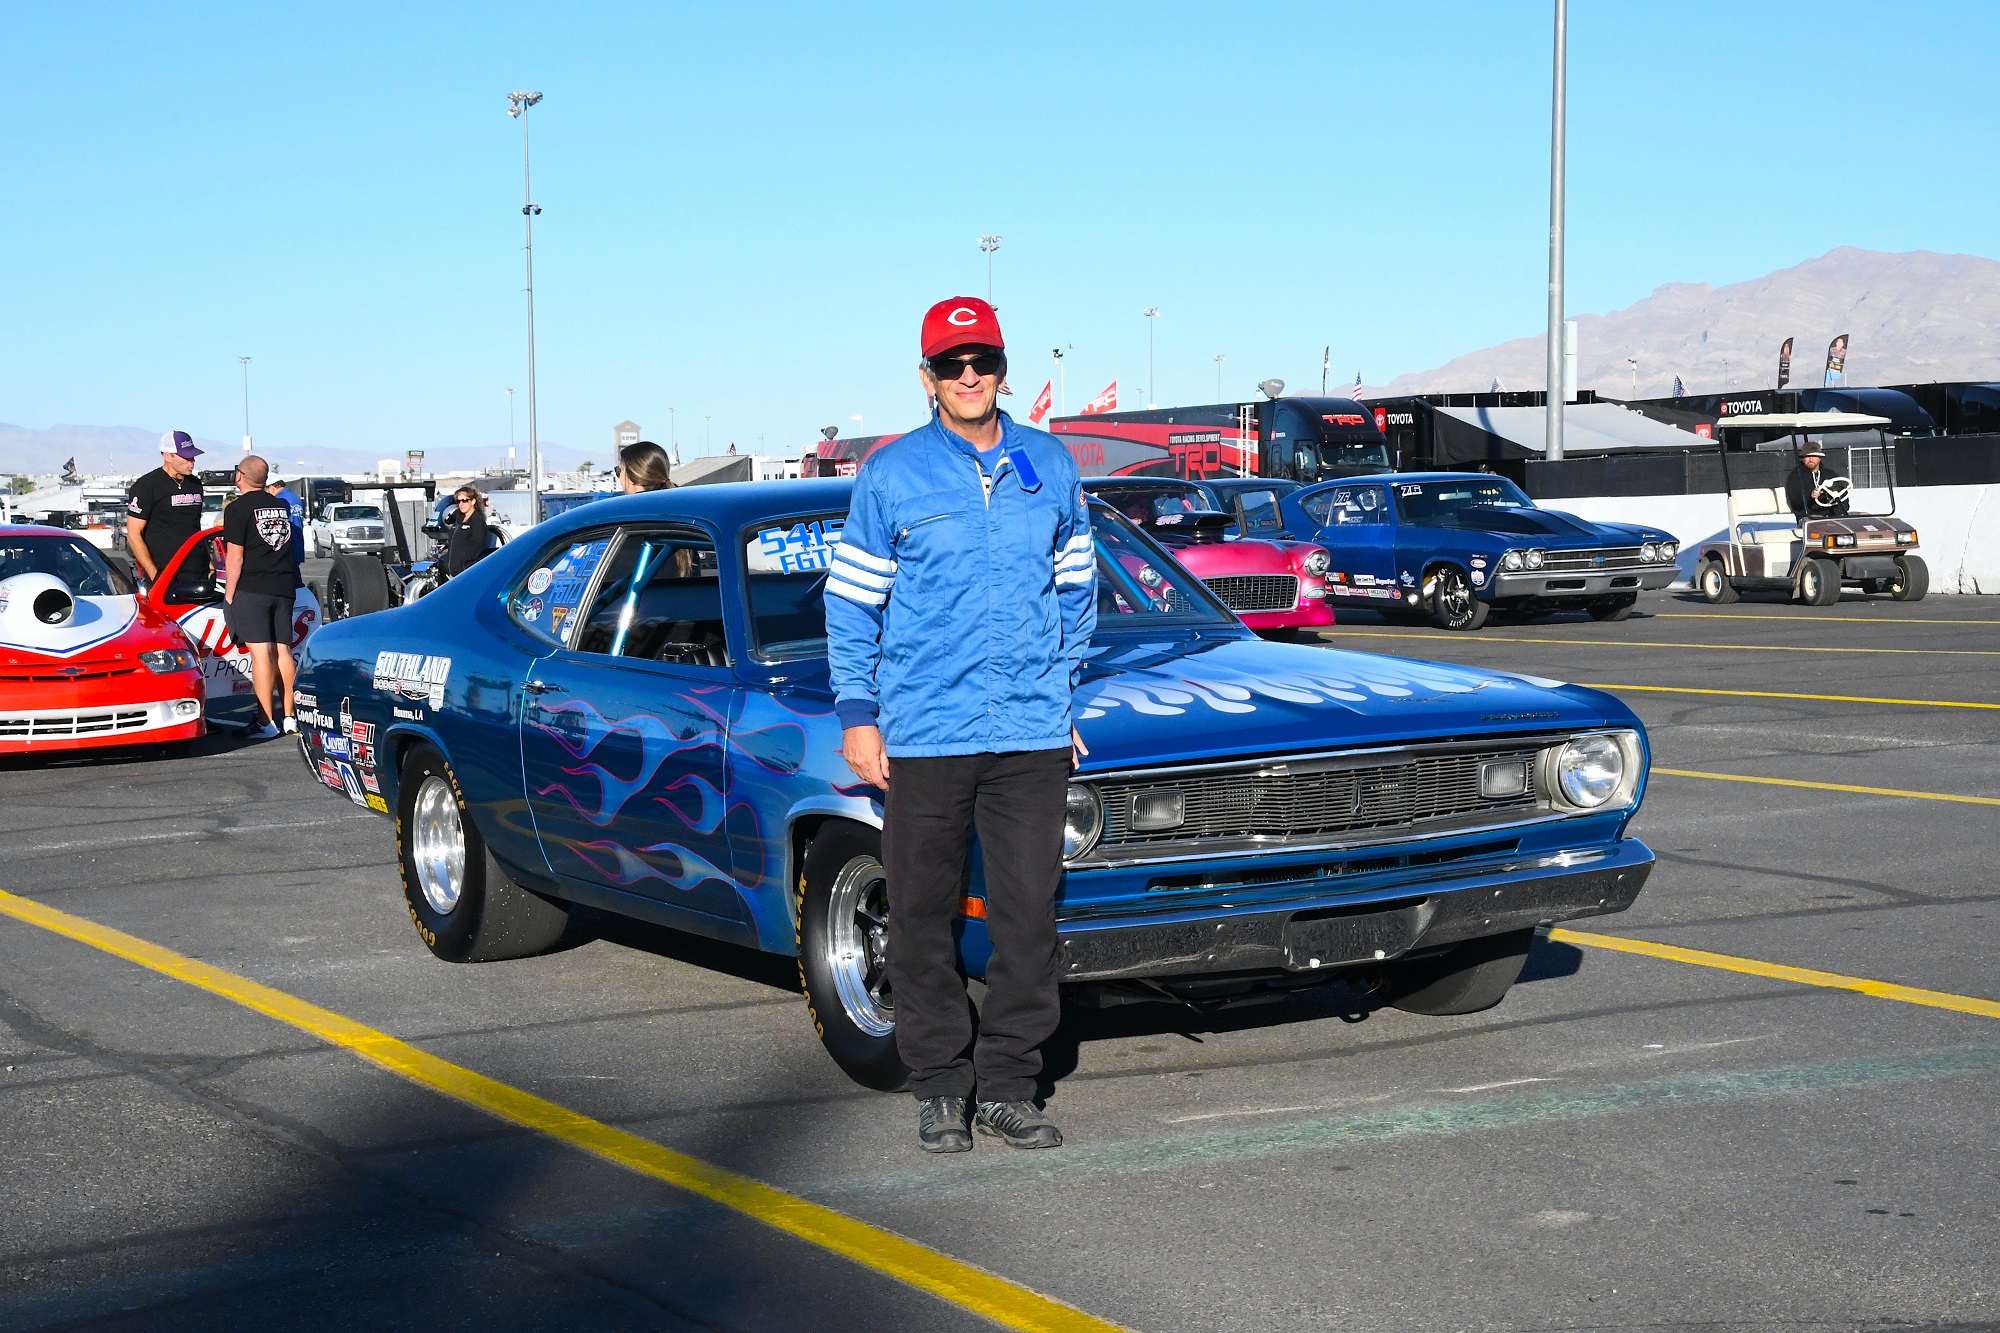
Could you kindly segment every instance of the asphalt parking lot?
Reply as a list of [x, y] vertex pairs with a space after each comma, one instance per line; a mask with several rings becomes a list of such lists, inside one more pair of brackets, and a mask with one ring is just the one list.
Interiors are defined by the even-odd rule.
[[[1661, 861], [1634, 910], [1580, 929], [1753, 962], [1745, 970], [1559, 936], [1543, 942], [1504, 1004], [1446, 1020], [1368, 1008], [1337, 988], [1211, 1021], [1163, 1005], [1071, 1014], [1053, 1053], [1064, 1150], [930, 1159], [914, 1149], [911, 1102], [851, 1086], [818, 1048], [788, 963], [605, 918], [583, 917], [557, 953], [513, 963], [456, 967], [431, 960], [410, 928], [396, 880], [391, 827], [315, 787], [290, 744], [212, 735], [191, 759], [17, 763], [0, 770], [11, 840], [0, 890], [245, 977], [589, 1119], [546, 1132], [503, 1122], [248, 1006], [13, 915], [0, 915], [0, 1120], [11, 1155], [0, 1215], [0, 1328], [879, 1329], [1103, 1326], [1010, 1297], [967, 1298], [963, 1264], [1130, 1329], [2000, 1329], [2000, 978], [2000, 897], [1991, 868], [2000, 812], [2000, 601], [1976, 598], [1721, 607], [1657, 593], [1622, 625], [1567, 616], [1458, 636], [1351, 615], [1325, 638], [1335, 646], [1493, 666], [1614, 689], [1649, 725], [1656, 773], [1636, 828]], [[898, 1262], [872, 1231], [799, 1237], [751, 1195], [719, 1204], [572, 1146], [594, 1122], [913, 1240], [938, 1259]], [[1840, 976], [1911, 989], [1873, 993], [1833, 984]], [[1765, 963], [1837, 976], [1778, 976]]]

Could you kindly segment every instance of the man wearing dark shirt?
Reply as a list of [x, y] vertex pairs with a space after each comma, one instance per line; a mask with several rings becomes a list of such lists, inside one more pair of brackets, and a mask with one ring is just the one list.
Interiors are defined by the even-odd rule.
[[305, 535], [305, 505], [302, 499], [281, 480], [273, 478], [267, 484], [265, 488], [268, 493], [286, 503], [290, 514], [293, 531], [292, 544], [292, 556], [295, 564], [302, 566], [306, 558]]
[[155, 580], [182, 545], [202, 528], [202, 484], [194, 475], [194, 459], [201, 454], [188, 432], [175, 430], [161, 436], [162, 466], [140, 477], [128, 491], [126, 535], [127, 548], [149, 582]]
[[[223, 517], [227, 584], [225, 617], [230, 633], [250, 656], [257, 701], [264, 720], [252, 739], [268, 739], [281, 734], [276, 719], [282, 715], [284, 733], [296, 732], [293, 710], [295, 666], [291, 651], [294, 598], [300, 583], [297, 564], [293, 561], [291, 511], [284, 501], [264, 491], [269, 465], [259, 456], [247, 455], [236, 469], [236, 483], [241, 494], [226, 507]], [[282, 685], [282, 713], [272, 709], [273, 680]]]
[[1849, 511], [1846, 498], [1832, 499], [1820, 489], [1827, 483], [1839, 479], [1838, 474], [1823, 468], [1824, 452], [1818, 444], [1809, 443], [1802, 452], [1799, 463], [1786, 482], [1787, 503], [1796, 519], [1801, 522], [1814, 517], [1843, 516]]

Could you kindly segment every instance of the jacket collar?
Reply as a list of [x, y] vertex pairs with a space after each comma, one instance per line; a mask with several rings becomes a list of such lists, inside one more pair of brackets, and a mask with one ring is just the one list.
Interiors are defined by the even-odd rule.
[[[998, 413], [1001, 429], [1001, 458], [994, 468], [994, 482], [1010, 469], [1023, 479], [1023, 490], [1032, 492], [1039, 489], [1040, 480], [1031, 467], [1023, 467], [1016, 457], [1025, 451], [1021, 430], [1004, 410]], [[942, 424], [940, 414], [934, 405], [931, 426], [947, 445], [968, 459], [976, 462], [977, 450], [971, 442]], [[1026, 478], [1034, 477], [1034, 485], [1026, 484]]]

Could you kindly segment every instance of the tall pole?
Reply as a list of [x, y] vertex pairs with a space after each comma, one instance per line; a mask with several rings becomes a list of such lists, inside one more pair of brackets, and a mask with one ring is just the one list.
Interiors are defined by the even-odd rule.
[[987, 260], [987, 301], [991, 306], [993, 293], [993, 254], [1000, 247], [1002, 239], [999, 235], [982, 235], [978, 240], [980, 250], [985, 253]]
[[244, 419], [243, 448], [246, 455], [252, 447], [252, 436], [250, 420], [250, 406], [248, 372], [248, 367], [252, 358], [248, 356], [240, 356], [239, 361], [242, 367], [244, 399]]
[[704, 425], [704, 440], [703, 457], [708, 454], [710, 446], [710, 423], [713, 418], [709, 415], [704, 415], [703, 419]]
[[1226, 354], [1216, 353], [1213, 358], [1217, 366], [1217, 401], [1222, 402], [1222, 380], [1223, 364]]
[[509, 94], [509, 114], [521, 120], [523, 131], [524, 163], [524, 215], [528, 350], [529, 473], [531, 494], [531, 523], [541, 519], [542, 473], [538, 442], [537, 389], [535, 356], [533, 279], [532, 270], [532, 220], [541, 210], [532, 200], [530, 139], [528, 110], [542, 99], [542, 93], [517, 91]]
[[1158, 307], [1147, 307], [1142, 312], [1148, 321], [1148, 382], [1147, 403], [1149, 408], [1156, 406], [1154, 371], [1154, 333], [1155, 323], [1160, 313]]
[[1547, 346], [1546, 460], [1557, 461], [1564, 459], [1564, 381], [1563, 368], [1564, 308], [1565, 148], [1566, 104], [1565, 100], [1567, 0], [1555, 0], [1555, 14], [1548, 309]]
[[1066, 366], [1064, 349], [1056, 348], [1052, 350], [1052, 359], [1056, 365], [1058, 384], [1058, 415], [1066, 415]]
[[515, 389], [509, 387], [506, 391], [509, 414], [509, 439], [508, 466], [510, 473], [515, 458], [516, 438], [514, 403]]

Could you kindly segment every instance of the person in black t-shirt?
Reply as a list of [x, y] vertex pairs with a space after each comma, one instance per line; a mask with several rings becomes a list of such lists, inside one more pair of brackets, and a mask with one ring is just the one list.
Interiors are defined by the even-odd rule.
[[202, 453], [187, 432], [175, 430], [161, 436], [162, 466], [140, 477], [128, 491], [126, 537], [129, 552], [149, 582], [154, 581], [184, 543], [202, 529], [202, 484], [194, 475], [194, 459]]
[[449, 515], [445, 521], [450, 530], [446, 554], [446, 571], [451, 577], [463, 573], [487, 554], [486, 546], [489, 527], [485, 511], [484, 498], [476, 488], [466, 484], [454, 494], [455, 519]]
[[[252, 739], [267, 739], [281, 734], [276, 719], [282, 716], [284, 733], [296, 732], [293, 701], [296, 668], [291, 652], [295, 593], [301, 582], [292, 555], [292, 526], [289, 505], [264, 490], [269, 464], [259, 456], [247, 455], [236, 469], [236, 484], [242, 493], [226, 507], [223, 517], [227, 585], [225, 619], [231, 633], [251, 657], [253, 685], [264, 720]], [[274, 677], [282, 688], [282, 713], [272, 709]]]

